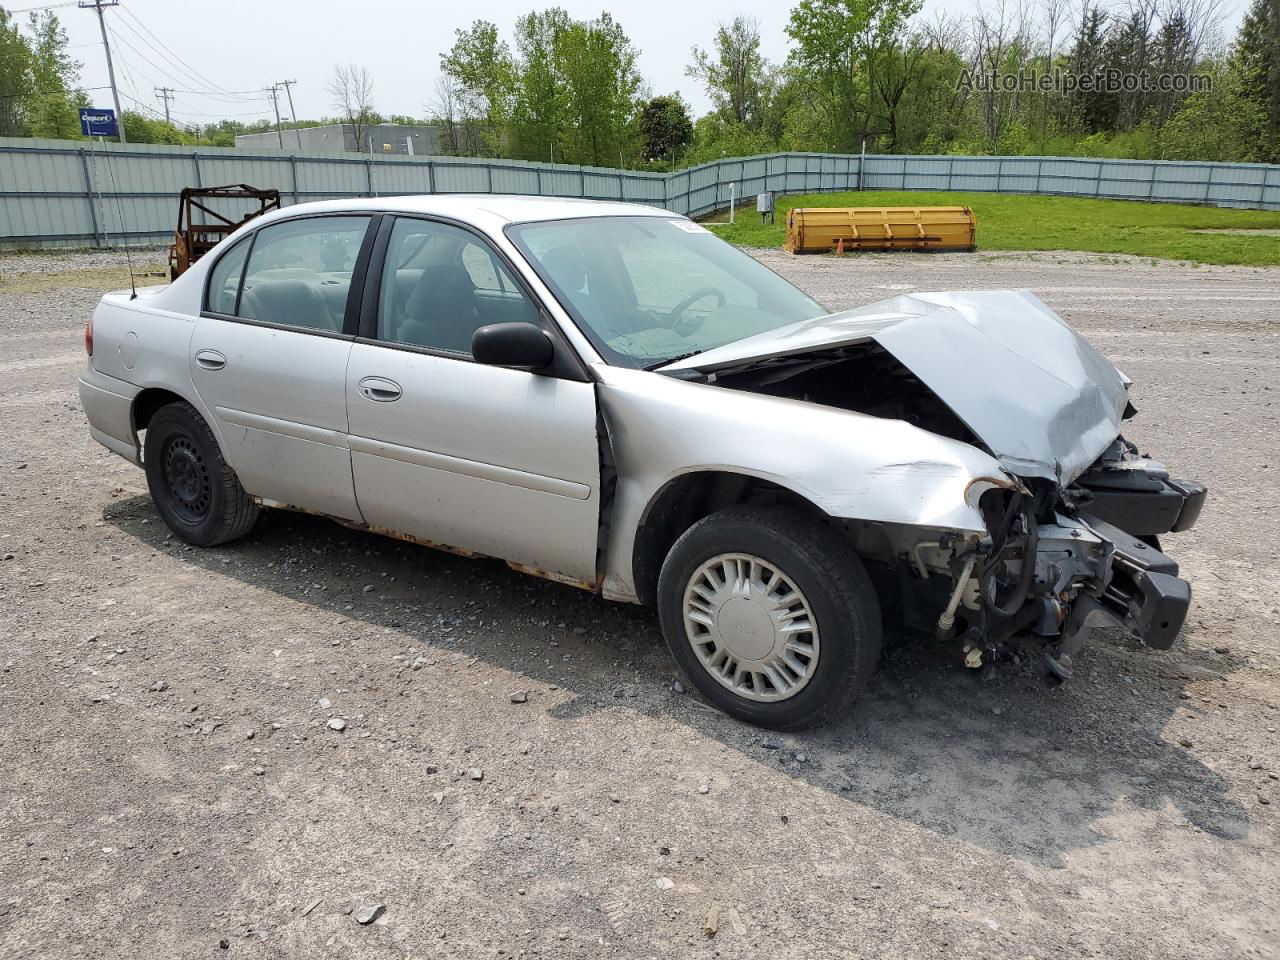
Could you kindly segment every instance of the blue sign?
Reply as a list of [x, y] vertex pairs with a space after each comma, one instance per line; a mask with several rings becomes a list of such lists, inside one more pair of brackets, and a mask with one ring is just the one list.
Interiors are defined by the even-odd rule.
[[118, 136], [117, 118], [113, 110], [100, 108], [80, 108], [79, 113], [82, 131], [85, 136]]

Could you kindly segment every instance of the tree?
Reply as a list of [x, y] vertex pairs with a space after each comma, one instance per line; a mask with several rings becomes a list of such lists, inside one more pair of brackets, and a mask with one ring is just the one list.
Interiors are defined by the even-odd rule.
[[634, 155], [632, 127], [641, 81], [636, 65], [637, 52], [620, 25], [606, 12], [594, 21], [573, 21], [562, 32], [557, 42], [556, 57], [564, 82], [566, 130], [565, 153], [568, 161], [598, 165], [612, 165]]
[[813, 104], [825, 121], [827, 149], [856, 150], [860, 141], [872, 133], [871, 91], [877, 66], [875, 52], [890, 37], [898, 36], [920, 8], [921, 0], [801, 0], [791, 13], [786, 31], [796, 45], [792, 53], [792, 60], [800, 75], [806, 78]]
[[554, 8], [540, 13], [534, 12], [517, 19], [516, 38], [518, 54], [512, 124], [515, 141], [515, 155], [525, 159], [553, 160], [557, 141], [561, 140], [567, 123], [568, 91], [562, 45], [572, 20], [564, 9]]
[[461, 145], [461, 136], [458, 123], [458, 88], [456, 79], [442, 73], [437, 79], [435, 86], [435, 99], [430, 106], [433, 122], [443, 129], [443, 139], [441, 145], [445, 152], [451, 155], [458, 155], [462, 152]]
[[715, 37], [713, 54], [695, 46], [692, 50], [693, 62], [685, 71], [689, 77], [702, 81], [708, 94], [724, 118], [758, 130], [764, 119], [764, 101], [767, 95], [771, 72], [768, 62], [760, 53], [759, 21], [738, 15], [730, 24], [720, 23]]
[[641, 106], [637, 121], [643, 160], [654, 160], [673, 155], [691, 142], [693, 129], [687, 106], [678, 94], [653, 97]]
[[497, 27], [489, 22], [477, 19], [468, 30], [456, 30], [454, 46], [445, 54], [441, 55], [441, 71], [456, 83], [456, 92], [469, 152], [479, 148], [497, 157], [505, 153], [505, 128], [510, 118], [515, 82], [515, 65], [507, 45], [499, 39]]
[[366, 68], [352, 64], [335, 66], [332, 77], [325, 87], [331, 96], [333, 108], [338, 111], [341, 122], [351, 127], [356, 151], [362, 150], [367, 126], [378, 121], [372, 105], [373, 87], [371, 76]]
[[17, 23], [4, 9], [0, 8], [0, 136], [21, 136], [27, 134], [27, 121], [29, 101], [32, 91], [31, 63], [32, 53], [30, 45], [18, 27]]
[[1254, 0], [1241, 27], [1233, 58], [1234, 73], [1239, 77], [1241, 97], [1262, 110], [1266, 160], [1280, 161], [1280, 0]]
[[31, 14], [30, 29], [32, 33], [30, 66], [31, 92], [27, 108], [28, 127], [31, 136], [64, 139], [77, 139], [81, 134], [77, 107], [88, 104], [83, 93], [77, 89], [80, 66], [68, 53], [68, 40], [65, 32], [56, 16], [47, 10], [40, 14]]

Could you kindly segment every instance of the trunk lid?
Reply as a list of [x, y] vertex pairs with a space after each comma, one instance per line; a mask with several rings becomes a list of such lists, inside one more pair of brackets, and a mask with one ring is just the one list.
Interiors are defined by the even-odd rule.
[[824, 350], [874, 340], [919, 378], [980, 438], [1011, 474], [1070, 482], [1087, 468], [1117, 437], [1128, 401], [1126, 378], [1104, 357], [1029, 291], [977, 291], [969, 292], [907, 294], [860, 308], [805, 321], [742, 340], [663, 366], [660, 371], [693, 370], [705, 373], [738, 368], [760, 361]]

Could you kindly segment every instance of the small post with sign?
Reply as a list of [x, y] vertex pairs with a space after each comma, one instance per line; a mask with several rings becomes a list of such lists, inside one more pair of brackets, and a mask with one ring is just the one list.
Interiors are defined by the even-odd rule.
[[86, 137], [101, 136], [119, 136], [119, 129], [116, 113], [112, 109], [98, 108], [79, 108], [79, 114], [82, 132]]

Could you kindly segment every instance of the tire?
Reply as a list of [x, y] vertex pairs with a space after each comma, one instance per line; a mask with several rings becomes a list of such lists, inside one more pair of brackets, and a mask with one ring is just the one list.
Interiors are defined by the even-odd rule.
[[240, 538], [251, 530], [259, 516], [259, 508], [252, 502], [223, 457], [211, 429], [195, 408], [185, 402], [174, 402], [156, 411], [147, 427], [144, 445], [144, 466], [152, 499], [166, 524], [184, 541], [199, 546], [213, 546]]
[[[793, 510], [747, 507], [730, 508], [701, 519], [678, 538], [663, 563], [657, 590], [660, 622], [668, 647], [684, 675], [705, 699], [734, 717], [767, 728], [790, 731], [820, 725], [845, 714], [873, 674], [882, 644], [881, 614], [875, 590], [861, 560], [839, 533], [820, 521]], [[717, 581], [738, 583], [737, 589], [716, 588]], [[777, 629], [779, 623], [791, 624], [785, 632]], [[809, 645], [812, 655], [797, 652]]]

